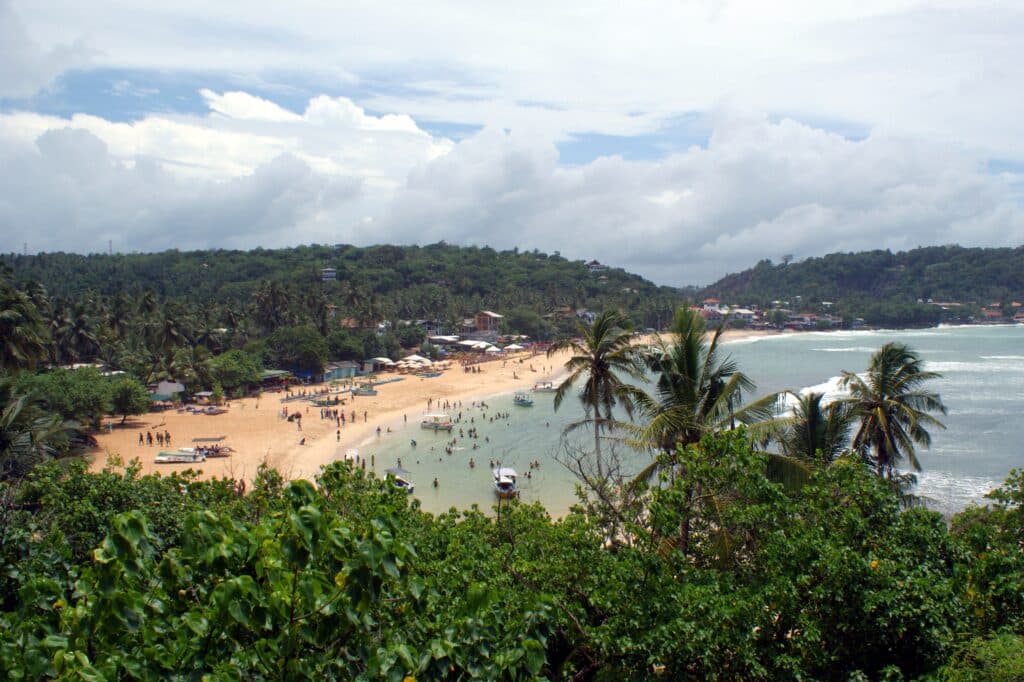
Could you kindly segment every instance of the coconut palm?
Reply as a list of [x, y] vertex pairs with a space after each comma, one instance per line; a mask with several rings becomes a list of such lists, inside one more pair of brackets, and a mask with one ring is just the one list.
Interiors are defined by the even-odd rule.
[[844, 401], [859, 424], [853, 439], [853, 447], [867, 460], [873, 461], [877, 474], [892, 479], [898, 478], [896, 467], [905, 459], [916, 472], [922, 468], [916, 454], [915, 445], [930, 446], [931, 437], [927, 427], [946, 428], [931, 412], [946, 414], [947, 410], [938, 394], [923, 389], [924, 384], [942, 375], [924, 369], [921, 358], [903, 344], [890, 342], [882, 346], [872, 357], [865, 378], [850, 372], [843, 372], [842, 384], [851, 395]]
[[850, 437], [853, 421], [848, 404], [838, 401], [824, 404], [824, 394], [816, 392], [801, 394], [788, 391], [780, 396], [792, 396], [792, 408], [789, 414], [761, 423], [760, 429], [763, 440], [777, 442], [780, 452], [768, 452], [767, 474], [770, 479], [782, 484], [791, 490], [799, 490], [804, 484], [815, 467], [827, 467], [849, 449]]
[[36, 397], [16, 393], [14, 377], [0, 376], [0, 480], [21, 475], [37, 463], [67, 454], [83, 445], [94, 444], [94, 440], [83, 431], [77, 423], [62, 420], [59, 415], [49, 412]]
[[6, 281], [0, 280], [0, 369], [14, 371], [24, 368], [32, 368], [47, 355], [48, 345], [47, 331], [43, 320], [38, 310], [29, 297]]
[[[700, 313], [687, 307], [680, 307], [676, 312], [667, 337], [659, 336], [655, 345], [644, 355], [648, 369], [656, 375], [653, 394], [641, 394], [636, 402], [646, 421], [644, 426], [633, 429], [639, 442], [672, 455], [677, 447], [697, 443], [706, 434], [734, 427], [738, 423], [750, 424], [768, 419], [773, 413], [776, 395], [769, 395], [748, 404], [743, 404], [743, 395], [754, 390], [755, 385], [721, 349], [720, 340], [725, 328], [724, 321], [715, 331], [709, 341], [706, 337], [706, 324]], [[642, 475], [649, 476], [654, 470], [650, 469]]]
[[773, 420], [769, 425], [774, 430], [773, 439], [778, 443], [783, 455], [806, 462], [828, 465], [848, 449], [853, 421], [849, 404], [843, 401], [823, 402], [824, 394], [817, 392], [800, 394], [789, 391], [785, 393], [794, 399], [791, 415]]
[[594, 429], [595, 458], [599, 468], [598, 475], [603, 476], [600, 447], [601, 431], [615, 426], [612, 412], [615, 405], [621, 405], [628, 415], [632, 415], [635, 389], [625, 383], [620, 375], [642, 379], [641, 368], [631, 341], [631, 334], [627, 330], [628, 320], [619, 311], [608, 311], [598, 316], [591, 325], [577, 323], [581, 340], [565, 340], [554, 343], [548, 350], [548, 356], [567, 349], [573, 353], [564, 365], [570, 374], [559, 386], [554, 396], [554, 410], [558, 409], [574, 385], [583, 383], [579, 396], [587, 413], [586, 418], [570, 425], [567, 430], [591, 423]]

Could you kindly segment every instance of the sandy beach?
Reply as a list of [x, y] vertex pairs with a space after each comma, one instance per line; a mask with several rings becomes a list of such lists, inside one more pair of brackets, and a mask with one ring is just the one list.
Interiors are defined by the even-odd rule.
[[[458, 364], [437, 377], [427, 378], [402, 374], [402, 380], [377, 386], [378, 396], [350, 396], [348, 392], [334, 393], [346, 401], [335, 409], [345, 411], [346, 421], [339, 427], [335, 418], [321, 419], [321, 408], [305, 400], [282, 401], [286, 393], [264, 392], [259, 398], [231, 399], [224, 414], [206, 415], [170, 410], [131, 417], [122, 425], [120, 418], [108, 419], [97, 437], [98, 445], [92, 455], [92, 470], [121, 466], [137, 458], [144, 473], [198, 470], [203, 478], [228, 478], [250, 482], [263, 462], [290, 478], [312, 478], [323, 466], [342, 458], [349, 449], [360, 449], [377, 438], [377, 428], [383, 433], [405, 431], [417, 434], [423, 413], [444, 411], [444, 404], [468, 404], [493, 396], [528, 390], [537, 382], [556, 381], [563, 376], [567, 351], [550, 357], [526, 352], [478, 364], [480, 372], [468, 373]], [[158, 452], [197, 445], [192, 439], [222, 437], [233, 454], [192, 464], [154, 464]], [[169, 432], [172, 444], [166, 446], [139, 444], [139, 435]], [[291, 395], [327, 390], [328, 385], [294, 386]], [[727, 341], [766, 333], [741, 330], [726, 331]], [[287, 419], [283, 410], [302, 414], [301, 425]], [[401, 375], [381, 374], [380, 379]], [[642, 337], [637, 343], [650, 342]]]

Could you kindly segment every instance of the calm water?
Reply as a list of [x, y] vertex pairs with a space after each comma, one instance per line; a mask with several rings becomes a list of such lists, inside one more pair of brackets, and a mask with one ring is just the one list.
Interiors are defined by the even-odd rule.
[[[873, 352], [887, 340], [906, 343], [926, 360], [928, 368], [944, 375], [933, 384], [949, 409], [946, 431], [933, 431], [932, 449], [918, 452], [924, 470], [919, 479], [918, 493], [933, 499], [935, 509], [956, 512], [1001, 483], [1011, 468], [1024, 466], [1024, 450], [1013, 426], [1024, 414], [1024, 325], [991, 327], [951, 327], [911, 331], [873, 331], [810, 333], [747, 339], [728, 344], [728, 350], [758, 385], [758, 395], [788, 388], [833, 391], [841, 370], [864, 371]], [[575, 478], [557, 461], [563, 457], [561, 433], [565, 425], [583, 414], [577, 402], [568, 399], [558, 413], [553, 412], [551, 394], [534, 394], [534, 408], [514, 407], [511, 395], [487, 399], [487, 408], [462, 405], [462, 429], [477, 428], [478, 439], [460, 438], [457, 427], [452, 436], [420, 430], [411, 413], [409, 426], [391, 425], [395, 431], [360, 447], [361, 453], [375, 455], [377, 472], [400, 461], [411, 473], [424, 509], [435, 512], [478, 505], [487, 510], [494, 502], [489, 461], [498, 461], [519, 471], [523, 500], [540, 500], [554, 515], [563, 514], [574, 501]], [[623, 453], [629, 468], [636, 471], [649, 461], [647, 454]], [[458, 439], [453, 454], [445, 454], [445, 443], [453, 437]], [[536, 460], [542, 464], [528, 480], [529, 462]], [[498, 413], [507, 413], [510, 417], [494, 419]], [[477, 467], [468, 467], [471, 456]], [[440, 486], [431, 487], [436, 476]]]

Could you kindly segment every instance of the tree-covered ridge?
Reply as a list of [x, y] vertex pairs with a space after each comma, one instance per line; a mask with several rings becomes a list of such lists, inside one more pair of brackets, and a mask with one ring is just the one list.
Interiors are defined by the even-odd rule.
[[774, 300], [794, 301], [799, 295], [805, 303], [827, 301], [845, 303], [854, 308], [881, 301], [897, 304], [913, 304], [917, 301], [953, 302], [980, 305], [1024, 300], [1024, 246], [1013, 248], [968, 248], [957, 246], [935, 246], [894, 253], [880, 250], [857, 253], [837, 253], [798, 262], [773, 263], [764, 259], [751, 269], [727, 276], [704, 289], [704, 295], [735, 301], [765, 305]]
[[[18, 284], [37, 280], [53, 297], [82, 298], [88, 293], [109, 297], [145, 289], [153, 290], [159, 300], [183, 299], [193, 304], [233, 305], [249, 302], [269, 282], [277, 282], [285, 291], [305, 295], [314, 290], [354, 316], [358, 313], [374, 318], [423, 318], [454, 322], [483, 308], [505, 311], [524, 305], [543, 315], [558, 307], [597, 310], [621, 308], [637, 315], [637, 321], [654, 325], [660, 313], [663, 318], [682, 300], [677, 289], [659, 286], [616, 267], [593, 270], [583, 263], [536, 251], [499, 251], [486, 247], [458, 247], [441, 243], [425, 246], [373, 246], [369, 247], [314, 245], [283, 249], [181, 251], [176, 250], [150, 254], [90, 254], [47, 253], [36, 255], [5, 254], [1, 259], [13, 269]], [[335, 268], [337, 281], [320, 282], [322, 268]]]

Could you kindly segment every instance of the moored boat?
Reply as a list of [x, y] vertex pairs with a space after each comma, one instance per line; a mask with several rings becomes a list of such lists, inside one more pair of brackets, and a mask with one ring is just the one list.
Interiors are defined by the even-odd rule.
[[516, 393], [514, 396], [513, 401], [515, 405], [527, 407], [531, 407], [534, 405], [534, 401], [528, 394], [524, 393]]
[[532, 391], [536, 393], [555, 393], [558, 389], [556, 385], [552, 382], [539, 382], [533, 386]]
[[499, 499], [509, 499], [518, 496], [517, 479], [517, 474], [515, 470], [507, 467], [498, 467], [492, 471], [494, 478], [495, 493]]
[[395, 467], [384, 470], [388, 480], [397, 488], [409, 494], [414, 493], [414, 485], [410, 477], [411, 472], [400, 467]]
[[204, 453], [193, 450], [192, 452], [184, 451], [189, 449], [184, 449], [176, 451], [161, 451], [154, 459], [154, 463], [159, 464], [201, 463], [206, 461], [206, 457]]
[[440, 413], [435, 414], [428, 414], [424, 415], [421, 421], [421, 428], [435, 431], [452, 431], [453, 425], [451, 418], [448, 414]]

